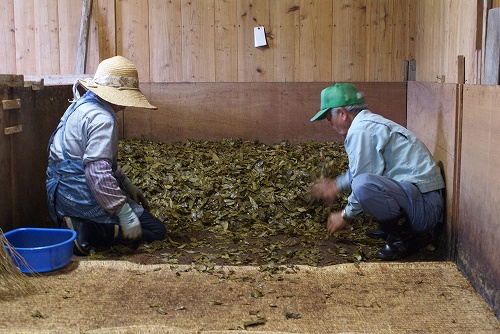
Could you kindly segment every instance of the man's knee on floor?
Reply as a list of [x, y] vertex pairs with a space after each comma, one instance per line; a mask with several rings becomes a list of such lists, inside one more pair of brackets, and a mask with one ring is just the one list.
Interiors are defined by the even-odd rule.
[[140, 218], [141, 226], [143, 230], [143, 234], [142, 239], [146, 242], [151, 242], [157, 240], [163, 240], [166, 235], [166, 228], [165, 224], [155, 217], [148, 212], [146, 210]]
[[351, 188], [354, 195], [358, 200], [365, 197], [369, 197], [372, 191], [379, 188], [374, 182], [374, 179], [372, 174], [365, 173], [367, 174], [361, 174], [352, 179]]

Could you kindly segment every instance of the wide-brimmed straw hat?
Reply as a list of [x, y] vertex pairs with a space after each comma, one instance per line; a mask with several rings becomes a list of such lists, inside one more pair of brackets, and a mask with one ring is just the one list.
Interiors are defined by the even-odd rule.
[[121, 106], [142, 108], [149, 109], [158, 109], [149, 103], [139, 88], [139, 80], [136, 66], [129, 60], [121, 56], [115, 56], [104, 60], [99, 64], [93, 79], [79, 80], [79, 83], [88, 90], [90, 90], [101, 98], [110, 103]]

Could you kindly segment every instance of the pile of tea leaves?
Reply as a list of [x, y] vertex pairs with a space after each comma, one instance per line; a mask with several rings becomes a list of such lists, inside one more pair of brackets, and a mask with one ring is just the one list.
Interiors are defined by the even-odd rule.
[[330, 212], [341, 210], [347, 201], [345, 196], [329, 207], [310, 198], [310, 186], [319, 177], [335, 177], [346, 170], [348, 162], [342, 143], [326, 143], [310, 142], [293, 145], [285, 141], [272, 145], [239, 139], [226, 139], [218, 142], [198, 141], [194, 140], [169, 144], [144, 140], [123, 140], [120, 144], [118, 163], [136, 186], [143, 190], [149, 202], [149, 211], [165, 223], [168, 232], [165, 240], [142, 245], [138, 252], [149, 257], [145, 262], [154, 263], [186, 263], [209, 269], [215, 264], [238, 265], [279, 265], [296, 264], [319, 265], [372, 260], [382, 242], [367, 238], [364, 231], [376, 226], [367, 216], [355, 221], [346, 229], [328, 238], [325, 223]]

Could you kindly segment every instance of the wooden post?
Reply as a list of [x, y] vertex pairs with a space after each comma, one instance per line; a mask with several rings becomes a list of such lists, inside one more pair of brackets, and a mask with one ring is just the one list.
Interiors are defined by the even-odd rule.
[[[487, 20], [488, 12], [492, 7], [492, 0], [482, 0], [482, 9], [478, 7], [478, 12], [481, 11], [481, 20], [482, 24], [481, 31], [481, 51], [479, 55], [480, 59], [479, 58], [478, 76], [478, 80], [477, 84], [482, 84], [484, 79], [484, 71], [486, 42]], [[479, 3], [481, 3], [481, 0], [478, 0]], [[478, 23], [479, 21], [479, 14], [478, 16]], [[475, 44], [478, 45], [478, 43]]]
[[12, 194], [13, 190], [12, 169], [12, 163], [11, 134], [22, 131], [22, 129], [16, 128], [10, 126], [11, 120], [11, 109], [20, 107], [19, 99], [15, 98], [14, 94], [12, 93], [13, 87], [23, 87], [24, 83], [24, 75], [16, 75], [6, 74], [0, 76], [0, 129], [0, 160], [2, 163], [0, 170], [0, 182], [2, 186], [0, 188], [0, 197], [2, 200], [2, 205], [0, 205], [0, 227], [6, 232], [13, 228], [13, 203]]
[[78, 46], [76, 65], [76, 70], [75, 74], [84, 74], [85, 72], [87, 48], [88, 35], [89, 31], [89, 23], [91, 11], [92, 4], [92, 0], [83, 0], [82, 5], [82, 13]]
[[457, 83], [460, 84], [465, 84], [465, 58], [463, 55], [459, 55], [457, 58], [457, 72], [458, 70], [457, 79]]
[[500, 61], [500, 8], [493, 8], [488, 11], [486, 38], [486, 44], [484, 66], [484, 75], [482, 84], [489, 85], [499, 85]]

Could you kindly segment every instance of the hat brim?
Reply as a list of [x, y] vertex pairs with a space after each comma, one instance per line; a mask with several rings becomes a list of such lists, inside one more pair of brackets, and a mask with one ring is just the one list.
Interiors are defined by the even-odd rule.
[[146, 98], [140, 90], [132, 89], [120, 89], [113, 87], [105, 86], [93, 83], [90, 85], [84, 80], [79, 80], [79, 82], [82, 86], [91, 91], [106, 101], [113, 104], [128, 107], [134, 107], [139, 108], [156, 110], [158, 108], [149, 103]]
[[327, 108], [320, 110], [315, 116], [310, 119], [311, 122], [319, 120], [322, 120], [326, 118], [326, 113], [330, 108]]

